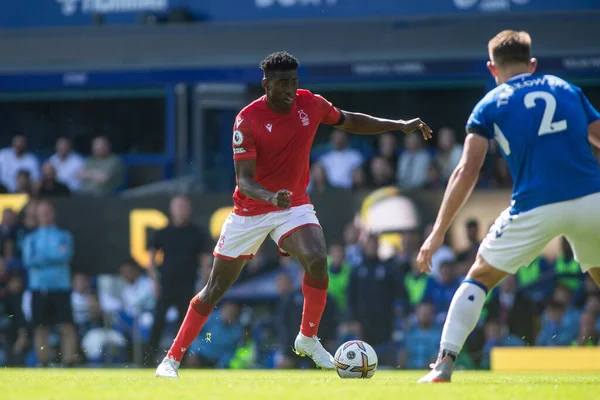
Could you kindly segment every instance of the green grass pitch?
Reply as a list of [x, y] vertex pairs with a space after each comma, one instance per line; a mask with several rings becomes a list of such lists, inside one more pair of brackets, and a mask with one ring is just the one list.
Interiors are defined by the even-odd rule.
[[73, 400], [86, 399], [126, 400], [133, 399], [152, 400], [156, 399], [231, 400], [247, 400], [260, 399], [275, 400], [316, 399], [433, 400], [443, 399], [476, 400], [549, 400], [554, 399], [577, 400], [597, 399], [600, 395], [600, 373], [520, 373], [456, 372], [453, 384], [418, 385], [414, 382], [421, 376], [423, 372], [378, 371], [371, 380], [342, 380], [332, 371], [220, 371], [182, 370], [180, 380], [160, 380], [153, 377], [154, 370], [122, 369], [118, 370], [66, 369], [46, 370], [2, 369], [0, 373], [0, 400]]

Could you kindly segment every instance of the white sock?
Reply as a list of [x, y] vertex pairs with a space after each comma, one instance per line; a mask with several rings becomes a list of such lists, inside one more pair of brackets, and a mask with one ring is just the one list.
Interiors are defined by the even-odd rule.
[[440, 351], [449, 351], [457, 355], [459, 354], [467, 338], [476, 326], [480, 316], [487, 295], [487, 291], [481, 283], [471, 280], [465, 280], [458, 289], [453, 297], [443, 329], [440, 346]]

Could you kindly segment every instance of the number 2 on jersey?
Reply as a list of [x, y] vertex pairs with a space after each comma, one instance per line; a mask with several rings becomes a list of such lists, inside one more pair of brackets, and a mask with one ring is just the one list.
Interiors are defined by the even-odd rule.
[[545, 107], [538, 133], [538, 136], [560, 132], [567, 129], [567, 121], [564, 119], [560, 121], [553, 122], [556, 109], [556, 99], [551, 93], [543, 91], [535, 91], [527, 94], [524, 98], [525, 106], [529, 109], [536, 106], [536, 100], [541, 98], [545, 103]]

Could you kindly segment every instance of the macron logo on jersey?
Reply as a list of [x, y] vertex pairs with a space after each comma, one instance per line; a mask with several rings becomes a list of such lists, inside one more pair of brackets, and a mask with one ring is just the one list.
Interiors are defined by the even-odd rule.
[[243, 119], [239, 117], [238, 117], [236, 121], [236, 129], [239, 128], [239, 127], [242, 123], [244, 119]]
[[272, 131], [272, 124], [266, 124], [265, 126], [267, 130], [271, 133]]

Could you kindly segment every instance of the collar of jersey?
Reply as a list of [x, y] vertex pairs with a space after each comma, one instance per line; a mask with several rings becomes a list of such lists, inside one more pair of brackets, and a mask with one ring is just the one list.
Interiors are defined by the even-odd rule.
[[510, 82], [514, 80], [528, 77], [532, 75], [531, 73], [524, 73], [517, 75], [513, 77], [506, 81], [506, 82]]

